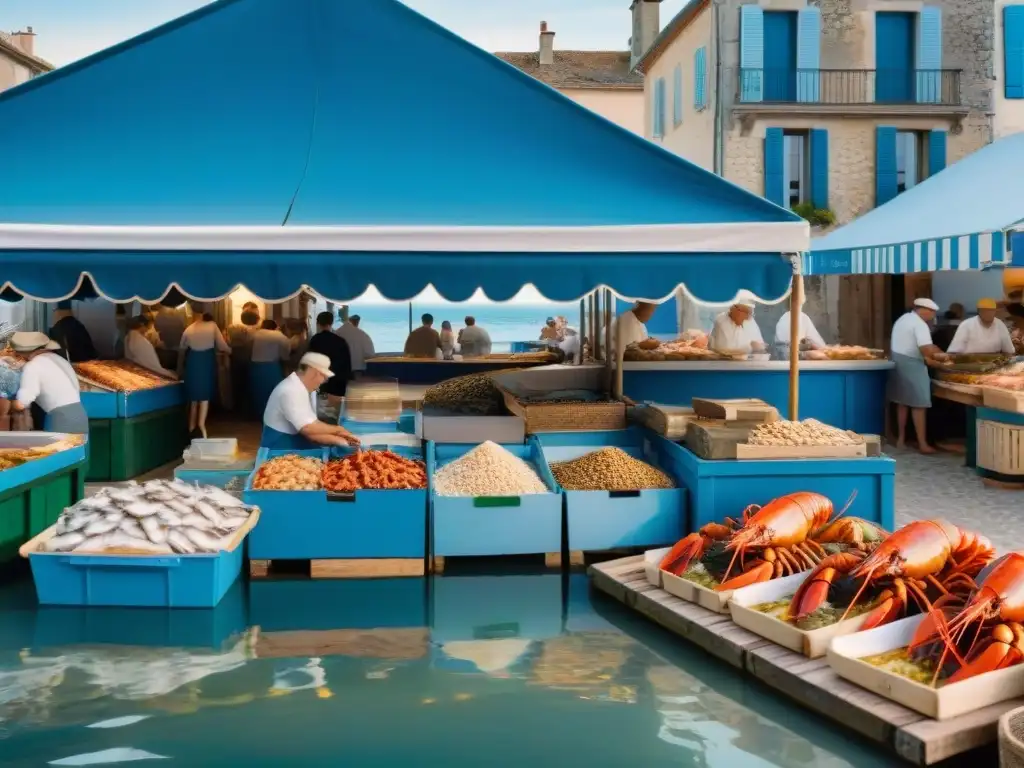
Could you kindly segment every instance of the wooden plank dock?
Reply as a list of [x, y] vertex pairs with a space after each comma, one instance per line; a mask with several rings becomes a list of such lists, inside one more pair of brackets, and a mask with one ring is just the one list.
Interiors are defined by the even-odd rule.
[[1024, 698], [992, 705], [960, 717], [942, 721], [933, 720], [844, 680], [833, 671], [824, 658], [813, 660], [779, 646], [734, 624], [728, 615], [721, 615], [675, 597], [647, 583], [641, 556], [634, 556], [592, 565], [589, 572], [594, 587], [700, 647], [712, 655], [742, 670], [809, 709], [859, 733], [915, 765], [928, 766], [996, 742], [998, 718], [1007, 711], [1024, 705]]

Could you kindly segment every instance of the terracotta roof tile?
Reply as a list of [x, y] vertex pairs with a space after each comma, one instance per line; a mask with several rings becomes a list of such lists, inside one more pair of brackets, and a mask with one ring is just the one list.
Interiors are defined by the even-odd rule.
[[626, 51], [557, 51], [553, 53], [554, 62], [550, 65], [540, 65], [538, 52], [499, 52], [495, 55], [535, 78], [555, 88], [630, 89], [643, 89], [643, 77], [630, 70], [630, 53]]

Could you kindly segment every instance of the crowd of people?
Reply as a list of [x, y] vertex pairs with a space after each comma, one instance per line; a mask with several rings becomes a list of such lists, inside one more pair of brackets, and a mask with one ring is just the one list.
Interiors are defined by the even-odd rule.
[[421, 325], [410, 332], [405, 342], [404, 353], [407, 357], [452, 360], [455, 354], [459, 354], [463, 357], [483, 357], [491, 354], [492, 344], [489, 333], [477, 324], [473, 316], [464, 317], [465, 326], [456, 335], [453, 330], [450, 321], [443, 321], [440, 332], [434, 328], [434, 316], [428, 313], [421, 316]]

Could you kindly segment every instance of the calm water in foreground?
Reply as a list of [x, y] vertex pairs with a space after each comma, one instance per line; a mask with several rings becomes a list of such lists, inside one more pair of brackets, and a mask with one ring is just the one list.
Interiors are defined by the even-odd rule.
[[449, 576], [439, 579], [363, 582], [265, 582], [237, 585], [215, 612], [37, 608], [30, 581], [0, 588], [0, 754], [4, 766], [93, 765], [139, 760], [187, 766], [407, 766], [416, 763], [456, 766], [696, 766], [795, 767], [887, 766], [899, 763], [800, 709], [605, 598], [588, 594], [586, 577], [535, 576]]

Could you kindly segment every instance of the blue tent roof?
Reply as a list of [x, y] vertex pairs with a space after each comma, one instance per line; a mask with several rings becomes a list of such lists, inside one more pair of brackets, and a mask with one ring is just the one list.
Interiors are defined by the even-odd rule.
[[970, 155], [876, 209], [827, 235], [813, 241], [812, 252], [804, 256], [804, 274], [897, 273], [958, 269], [977, 269], [1008, 262], [1007, 233], [1024, 219], [1024, 176], [1014, 170], [1024, 167], [1024, 134], [1018, 133], [1002, 139]]
[[[606, 121], [393, 0], [221, 0], [156, 30], [0, 95], [0, 144], [19, 148], [5, 160], [5, 178], [17, 181], [0, 186], [0, 241], [5, 281], [28, 295], [50, 299], [70, 295], [84, 270], [110, 298], [156, 297], [175, 282], [189, 295], [206, 298], [224, 295], [241, 282], [266, 299], [284, 298], [307, 284], [333, 298], [349, 298], [373, 283], [391, 298], [409, 298], [431, 283], [450, 298], [467, 298], [479, 285], [493, 298], [508, 297], [529, 281], [553, 298], [573, 298], [603, 283], [626, 295], [661, 297], [682, 281], [699, 295], [727, 299], [742, 287], [772, 299], [784, 293], [791, 267], [769, 246], [757, 231], [799, 233], [797, 217]], [[156, 229], [359, 227], [486, 227], [519, 232], [531, 227], [632, 227], [634, 246], [609, 243], [606, 252], [552, 236], [550, 251], [529, 247], [476, 248], [432, 246], [428, 255], [413, 236], [400, 247], [304, 247], [305, 239], [266, 247], [233, 239], [224, 231], [191, 247]], [[661, 226], [679, 228], [670, 248], [645, 248], [642, 236]], [[133, 239], [89, 238], [93, 227], [136, 228]], [[54, 226], [72, 228], [74, 245], [49, 241]], [[711, 279], [705, 255], [727, 250], [745, 252], [738, 256], [716, 253]], [[744, 243], [742, 223], [754, 226]]]

